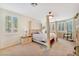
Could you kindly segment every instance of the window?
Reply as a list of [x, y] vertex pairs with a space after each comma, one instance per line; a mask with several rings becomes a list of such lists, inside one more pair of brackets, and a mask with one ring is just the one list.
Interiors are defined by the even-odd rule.
[[62, 23], [62, 31], [64, 31], [64, 23]]
[[67, 32], [72, 32], [72, 21], [68, 21], [67, 24]]
[[58, 30], [60, 31], [64, 31], [64, 22], [59, 22], [58, 27], [59, 25]]
[[9, 32], [17, 32], [18, 25], [17, 22], [18, 24], [17, 17], [7, 16], [6, 16], [6, 31]]
[[13, 20], [13, 32], [17, 32], [17, 26], [18, 28], [17, 24], [18, 26], [17, 21], [17, 17], [13, 17], [12, 22]]
[[61, 23], [59, 23], [59, 27], [58, 30], [61, 31]]
[[6, 16], [6, 30], [7, 32], [11, 32], [11, 25], [12, 27], [11, 22], [11, 17], [10, 16]]

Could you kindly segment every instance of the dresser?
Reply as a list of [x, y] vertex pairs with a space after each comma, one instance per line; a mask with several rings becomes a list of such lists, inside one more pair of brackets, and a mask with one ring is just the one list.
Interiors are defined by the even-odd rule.
[[20, 37], [22, 38], [20, 40], [22, 45], [31, 43], [32, 41], [32, 36], [28, 36], [24, 37]]

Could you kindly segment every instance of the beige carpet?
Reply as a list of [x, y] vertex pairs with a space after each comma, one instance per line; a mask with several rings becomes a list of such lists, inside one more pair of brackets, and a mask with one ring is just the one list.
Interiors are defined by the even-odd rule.
[[53, 45], [51, 49], [48, 50], [47, 48], [39, 44], [33, 42], [26, 45], [19, 45], [5, 49], [6, 50], [0, 50], [0, 55], [5, 56], [66, 56], [73, 55], [73, 54], [75, 43], [71, 42], [61, 39], [59, 39], [58, 42]]

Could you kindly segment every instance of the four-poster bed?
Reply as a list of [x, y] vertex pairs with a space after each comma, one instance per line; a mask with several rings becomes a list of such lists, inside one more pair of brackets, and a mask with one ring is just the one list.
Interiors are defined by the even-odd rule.
[[[52, 43], [51, 45], [51, 41], [52, 41], [56, 42], [54, 41], [57, 41], [57, 36], [60, 38], [64, 39], [63, 38], [63, 36], [64, 34], [62, 36], [62, 37], [60, 37], [58, 36], [62, 34], [60, 33], [68, 33], [72, 34], [70, 36], [70, 38], [69, 40], [73, 41], [71, 40], [75, 41], [76, 37], [76, 33], [75, 22], [74, 17], [70, 18], [70, 19], [58, 21], [50, 22], [50, 17], [53, 18], [53, 16], [51, 12], [49, 12], [49, 13], [46, 17], [46, 22], [45, 33], [41, 32], [42, 30], [42, 28], [40, 32], [39, 30], [37, 31], [35, 32], [37, 33], [33, 33], [33, 41], [34, 41], [47, 46], [49, 48], [50, 48], [53, 43], [53, 42]], [[51, 30], [51, 23], [52, 23], [54, 27], [53, 26], [54, 30]], [[63, 26], [59, 29], [58, 29], [60, 25], [59, 24], [60, 24]], [[58, 30], [62, 29], [62, 31], [60, 31]], [[53, 20], [53, 19], [52, 18], [52, 20]]]
[[[54, 43], [52, 41], [56, 41], [57, 38], [55, 38], [56, 36], [56, 34], [51, 32], [50, 34], [50, 17], [54, 18], [53, 17], [53, 16], [51, 12], [49, 12], [49, 13], [46, 17], [46, 28], [45, 26], [46, 31], [45, 32], [47, 33], [44, 33], [40, 31], [33, 33], [32, 32], [33, 40], [33, 41], [37, 42], [46, 46], [49, 48], [50, 48], [50, 46]], [[42, 29], [41, 28], [41, 30], [42, 30]], [[54, 38], [54, 36], [55, 36], [55, 37]], [[54, 39], [55, 39], [56, 40], [54, 40]], [[50, 45], [50, 43], [51, 43], [51, 44]]]

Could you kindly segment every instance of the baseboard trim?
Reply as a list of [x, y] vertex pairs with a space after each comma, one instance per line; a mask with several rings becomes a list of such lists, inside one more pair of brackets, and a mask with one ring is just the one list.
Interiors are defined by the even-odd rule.
[[8, 48], [16, 46], [22, 44], [20, 43], [16, 43], [18, 44], [13, 44], [13, 45], [2, 48], [0, 48], [0, 50], [4, 50]]

